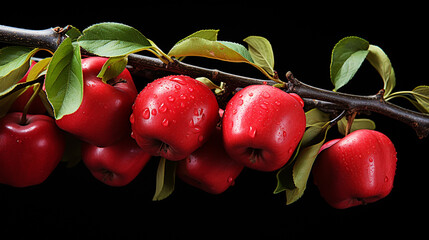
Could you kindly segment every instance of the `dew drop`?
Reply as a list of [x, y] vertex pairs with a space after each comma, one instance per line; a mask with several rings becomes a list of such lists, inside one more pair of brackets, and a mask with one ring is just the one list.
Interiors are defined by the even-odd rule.
[[16, 142], [20, 144], [23, 142], [21, 139], [17, 139]]
[[275, 101], [275, 103], [278, 107], [279, 106], [282, 104], [278, 101]]
[[193, 119], [191, 119], [188, 124], [190, 128], [191, 127], [194, 127], [194, 123]]
[[289, 148], [288, 153], [291, 154], [292, 154], [293, 150], [293, 148]]
[[156, 117], [157, 113], [156, 109], [152, 109], [152, 110], [151, 112], [154, 117], [155, 115]]
[[262, 96], [265, 98], [269, 98], [271, 95], [267, 92], [263, 92]]
[[253, 95], [252, 91], [251, 93], [248, 94], [251, 98]]
[[175, 85], [175, 89], [178, 90], [182, 89], [181, 88], [181, 86], [179, 85]]
[[193, 92], [195, 90], [191, 87], [188, 88], [189, 92]]
[[[145, 119], [149, 119], [150, 115], [150, 110], [147, 108], [145, 108], [143, 112], [143, 118]], [[131, 117], [133, 117], [134, 119], [133, 113], [130, 118], [130, 122], [131, 121]]]
[[389, 180], [388, 176], [385, 176], [384, 181], [384, 182], [388, 182]]
[[261, 103], [260, 106], [262, 109], [267, 110], [268, 108], [266, 104], [265, 103]]
[[186, 100], [187, 96], [186, 98], [186, 95], [182, 94], [180, 95], [180, 99], [185, 100]]
[[235, 110], [234, 108], [232, 112], [233, 114], [234, 116], [237, 112], [236, 108]]
[[[133, 124], [134, 124], [135, 121], [134, 114], [131, 114], [130, 117], [130, 123]], [[143, 116], [144, 118], [144, 113]], [[145, 119], [147, 119], [146, 117]]]
[[202, 135], [201, 134], [198, 138], [198, 139], [201, 143], [204, 139], [204, 136]]
[[375, 160], [373, 158], [369, 158], [369, 162], [373, 162]]
[[227, 180], [227, 181], [230, 185], [231, 186], [235, 185], [235, 182], [233, 178], [232, 177], [228, 177]]
[[282, 135], [284, 136], [282, 137], [286, 137], [287, 134], [286, 131], [283, 131]]
[[199, 133], [201, 130], [202, 129], [198, 126], [195, 126], [194, 129], [194, 133]]
[[237, 103], [239, 106], [243, 105], [244, 103], [245, 102], [241, 99], [239, 99]]
[[158, 109], [160, 113], [161, 111], [163, 113], [167, 111], [167, 108], [163, 102], [159, 107]]
[[184, 108], [185, 107], [185, 103], [181, 102], [180, 105], [181, 108]]
[[169, 100], [167, 101], [174, 102], [175, 101], [175, 97], [171, 96], [170, 95], [167, 99]]
[[255, 128], [251, 126], [250, 125], [248, 134], [251, 138], [255, 138], [256, 134], [256, 128]]
[[186, 81], [185, 81], [178, 77], [175, 77], [170, 80], [178, 83], [182, 85], [186, 85]]
[[131, 138], [135, 139], [134, 132], [132, 130], [131, 134]]
[[165, 128], [166, 127], [169, 125], [169, 121], [167, 119], [163, 119], [162, 124]]

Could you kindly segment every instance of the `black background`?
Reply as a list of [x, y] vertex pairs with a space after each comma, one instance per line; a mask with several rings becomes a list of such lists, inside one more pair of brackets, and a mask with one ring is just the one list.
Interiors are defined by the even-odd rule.
[[[178, 180], [175, 192], [168, 199], [158, 202], [151, 202], [155, 187], [156, 160], [152, 160], [135, 180], [125, 187], [115, 188], [104, 185], [93, 177], [82, 163], [71, 169], [61, 164], [43, 184], [21, 189], [0, 185], [0, 217], [4, 223], [0, 225], [1, 233], [12, 232], [14, 237], [23, 235], [75, 239], [138, 239], [158, 237], [162, 239], [215, 238], [219, 239], [276, 237], [334, 235], [345, 237], [406, 234], [422, 234], [427, 210], [427, 155], [428, 139], [419, 140], [412, 129], [404, 124], [377, 114], [373, 114], [369, 117], [377, 123], [377, 129], [392, 139], [398, 153], [398, 164], [393, 191], [384, 199], [368, 205], [344, 210], [335, 210], [325, 203], [310, 179], [304, 196], [294, 204], [286, 207], [284, 194], [272, 195], [276, 184], [275, 173], [266, 173], [245, 169], [236, 181], [236, 185], [220, 195], [211, 195], [189, 186]], [[71, 24], [82, 30], [92, 24], [105, 21], [122, 22], [138, 29], [166, 52], [180, 39], [200, 29], [220, 29], [218, 39], [242, 43], [242, 39], [251, 35], [260, 35], [269, 39], [274, 49], [276, 63], [275, 68], [283, 79], [286, 71], [291, 70], [297, 78], [306, 83], [328, 89], [333, 88], [329, 78], [330, 53], [333, 47], [341, 38], [352, 35], [359, 36], [380, 47], [388, 54], [395, 69], [397, 81], [396, 91], [412, 89], [416, 86], [428, 84], [427, 67], [427, 18], [420, 10], [424, 6], [386, 6], [374, 7], [369, 4], [341, 5], [308, 3], [305, 7], [297, 7], [288, 3], [273, 5], [264, 2], [232, 5], [217, 1], [202, 5], [179, 3], [154, 6], [143, 3], [103, 3], [98, 6], [64, 2], [49, 7], [39, 2], [31, 6], [16, 6], [7, 10], [8, 14], [0, 16], [0, 24], [33, 29], [40, 29]], [[352, 82], [340, 91], [359, 94], [375, 94], [383, 87], [382, 80], [368, 62], [364, 62]], [[248, 76], [264, 77], [251, 67], [244, 64], [229, 63], [190, 57], [187, 62]], [[393, 100], [397, 104], [411, 108], [410, 104], [402, 100]], [[329, 138], [339, 137], [332, 130]]]

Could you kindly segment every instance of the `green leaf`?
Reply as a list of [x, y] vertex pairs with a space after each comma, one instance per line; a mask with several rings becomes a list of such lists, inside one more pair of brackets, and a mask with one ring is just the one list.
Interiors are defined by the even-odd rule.
[[182, 41], [174, 46], [173, 47], [168, 54], [169, 56], [173, 56], [177, 58], [190, 56], [194, 56], [210, 58], [224, 61], [235, 62], [242, 62], [253, 63], [250, 54], [245, 47], [239, 44], [230, 42], [222, 41], [213, 41], [198, 37], [192, 37]]
[[378, 72], [382, 78], [384, 83], [384, 89], [385, 91], [384, 96], [385, 98], [389, 96], [396, 84], [396, 80], [394, 71], [391, 64], [390, 60], [383, 50], [379, 47], [374, 45], [369, 45], [369, 52], [366, 58], [371, 64]]
[[166, 160], [165, 158], [161, 158], [158, 166], [156, 178], [156, 188], [155, 193], [152, 200], [155, 201], [159, 201], [164, 199], [171, 195], [173, 193], [175, 185], [175, 175], [177, 162], [171, 161]]
[[350, 81], [360, 67], [362, 63], [365, 59], [368, 53], [369, 43], [365, 40], [361, 38], [352, 36], [341, 39], [335, 46], [332, 52], [330, 69], [331, 81], [334, 85], [336, 91]]
[[330, 124], [325, 127], [309, 127], [304, 134], [303, 138], [307, 138], [306, 143], [315, 142], [313, 145], [307, 146], [302, 145], [300, 150], [293, 164], [289, 164], [282, 168], [277, 174], [278, 183], [274, 193], [279, 193], [286, 190], [286, 204], [288, 205], [298, 200], [304, 193], [311, 169], [321, 147], [325, 141], [327, 133], [330, 128]]
[[82, 34], [77, 28], [71, 25], [68, 25], [69, 30], [67, 30], [66, 35], [70, 38], [71, 38], [72, 41], [76, 41]]
[[259, 66], [265, 70], [268, 73], [273, 76], [274, 74], [274, 55], [272, 47], [270, 43], [266, 38], [258, 36], [250, 36], [242, 40], [248, 44], [248, 49], [251, 56], [255, 64]]
[[126, 66], [128, 62], [128, 57], [126, 56], [120, 56], [118, 57], [110, 57], [105, 63], [97, 76], [98, 77], [103, 79], [101, 80], [105, 83], [109, 80], [114, 78], [118, 76], [121, 72], [122, 73]]
[[50, 64], [49, 64], [45, 82], [47, 96], [54, 110], [55, 119], [59, 119], [66, 115], [75, 112], [79, 107], [81, 103], [83, 95], [83, 81], [81, 61], [80, 48], [77, 46], [72, 45], [72, 42], [70, 38], [66, 38], [57, 49], [53, 56]]
[[182, 39], [175, 44], [176, 45], [190, 38], [195, 37], [201, 38], [212, 41], [217, 41], [217, 37], [219, 30], [210, 29], [206, 29], [204, 30], [200, 30]]
[[330, 115], [316, 108], [313, 108], [305, 113], [306, 117], [306, 127], [317, 126], [322, 126], [326, 124], [326, 122], [329, 122], [330, 120]]
[[412, 94], [420, 106], [419, 110], [425, 113], [429, 113], [429, 86], [423, 85], [421, 86], [419, 86], [413, 89]]
[[[350, 133], [357, 130], [364, 129], [374, 130], [376, 127], [375, 122], [369, 119], [363, 118], [359, 119], [354, 119], [350, 129]], [[338, 132], [339, 130], [340, 134], [345, 135], [345, 131], [348, 123], [346, 117], [343, 117], [342, 119], [337, 122]]]
[[11, 46], [0, 49], [0, 95], [1, 95], [9, 91], [15, 84], [21, 80], [28, 70], [30, 65], [30, 58], [40, 49], [36, 48], [34, 49], [25, 47], [17, 46]]
[[83, 31], [83, 36], [79, 37], [78, 42], [81, 47], [90, 52], [99, 56], [112, 57], [124, 56], [133, 53], [148, 49], [153, 47], [149, 40], [135, 28], [119, 23], [107, 22], [109, 23], [101, 23], [90, 26]]

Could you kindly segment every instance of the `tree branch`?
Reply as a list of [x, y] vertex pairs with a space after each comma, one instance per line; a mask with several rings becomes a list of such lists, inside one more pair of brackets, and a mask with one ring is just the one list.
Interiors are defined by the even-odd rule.
[[[288, 72], [286, 76], [288, 80], [285, 91], [296, 93], [302, 97], [306, 105], [328, 110], [340, 111], [345, 110], [351, 113], [356, 112], [375, 112], [403, 122], [411, 126], [416, 132], [419, 138], [426, 137], [429, 133], [429, 115], [409, 110], [387, 102], [383, 98], [383, 92], [370, 96], [364, 96], [334, 92], [318, 88], [305, 84], [293, 77], [292, 73]], [[136, 54], [130, 54], [128, 63], [133, 67], [130, 71], [134, 74], [145, 72], [156, 72], [163, 71], [172, 73], [183, 74], [193, 77], [206, 77], [216, 82], [225, 82], [227, 87], [226, 93], [221, 96], [219, 100], [224, 103], [228, 100], [234, 89], [256, 84], [265, 84], [272, 85], [276, 84], [274, 81], [247, 77], [192, 65], [177, 61], [166, 64], [157, 58], [150, 57]], [[29, 30], [16, 28], [0, 25], [0, 42], [11, 44], [42, 48], [55, 51], [65, 37], [65, 32], [62, 28], [58, 28], [41, 30]]]

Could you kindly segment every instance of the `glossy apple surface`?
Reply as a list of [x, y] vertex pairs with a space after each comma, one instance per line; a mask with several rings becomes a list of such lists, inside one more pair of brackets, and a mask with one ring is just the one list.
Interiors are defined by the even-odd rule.
[[77, 111], [62, 118], [56, 121], [57, 125], [62, 129], [73, 134], [83, 141], [99, 146], [109, 146], [119, 141], [124, 137], [128, 135], [130, 127], [129, 118], [134, 100], [137, 95], [137, 91], [129, 71], [126, 69], [117, 77], [105, 83], [97, 76], [107, 59], [108, 58], [91, 57], [82, 60], [83, 79], [84, 83], [83, 98], [81, 105]]
[[154, 156], [160, 156], [173, 161], [182, 160], [205, 143], [214, 131], [219, 118], [218, 111], [219, 108], [215, 96], [210, 89], [200, 82], [188, 76], [176, 76], [172, 75], [158, 79], [153, 82], [148, 84], [139, 94], [133, 107], [133, 113], [130, 119], [132, 126], [132, 135], [143, 150]]
[[23, 187], [40, 184], [49, 176], [58, 164], [63, 156], [65, 145], [64, 136], [51, 117], [43, 115], [34, 115], [26, 114], [27, 122], [22, 125], [20, 124], [22, 113], [18, 112], [8, 114], [4, 117], [0, 119], [0, 183], [18, 187]]
[[236, 93], [228, 103], [224, 113], [222, 128], [223, 128], [224, 145], [227, 152], [232, 158], [250, 168], [262, 171], [273, 171], [278, 169], [285, 165], [291, 156], [301, 139], [305, 130], [306, 120], [303, 108], [303, 103], [299, 96], [286, 93], [279, 89], [271, 86], [263, 85], [254, 85], [247, 87]]
[[395, 147], [388, 137], [378, 131], [368, 130], [356, 130], [342, 139], [336, 139], [326, 143], [322, 146], [322, 150], [318, 156], [312, 170], [314, 182], [318, 187], [322, 196], [329, 204], [335, 208], [342, 209], [373, 202], [386, 197], [392, 190], [396, 167], [397, 160]]

